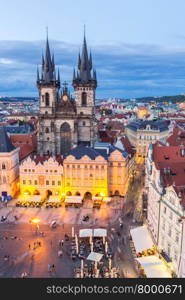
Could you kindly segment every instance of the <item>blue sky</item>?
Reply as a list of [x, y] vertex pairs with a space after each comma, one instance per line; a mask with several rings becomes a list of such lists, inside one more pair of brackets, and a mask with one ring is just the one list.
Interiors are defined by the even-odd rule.
[[41, 63], [41, 55], [45, 45], [46, 25], [49, 29], [50, 48], [55, 51], [56, 63], [60, 67], [61, 79], [71, 82], [73, 68], [76, 64], [78, 52], [82, 42], [83, 32], [83, 26], [85, 22], [88, 46], [92, 49], [94, 64], [97, 70], [98, 82], [97, 97], [134, 97], [172, 95], [185, 93], [185, 0], [117, 0], [113, 1], [97, 0], [90, 1], [84, 0], [70, 0], [66, 1], [60, 0], [39, 0], [25, 1], [21, 0], [7, 1], [0, 0], [1, 13], [0, 40], [0, 95], [17, 96], [37, 96], [37, 90], [35, 85], [37, 65]]

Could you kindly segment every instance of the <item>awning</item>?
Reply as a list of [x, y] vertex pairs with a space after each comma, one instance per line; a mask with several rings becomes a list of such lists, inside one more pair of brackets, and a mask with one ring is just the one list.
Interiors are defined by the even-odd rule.
[[91, 229], [81, 229], [79, 232], [79, 237], [92, 237], [93, 234], [93, 230]]
[[58, 196], [50, 196], [47, 202], [51, 203], [54, 202], [60, 202], [61, 200], [62, 199]]
[[93, 261], [98, 262], [102, 259], [103, 255], [103, 254], [98, 253], [94, 252], [91, 252], [87, 258], [89, 260]]
[[99, 229], [94, 229], [94, 231], [93, 236], [96, 237], [106, 237], [107, 235], [107, 230], [106, 229], [98, 228]]
[[146, 226], [145, 225], [143, 226], [137, 227], [133, 229], [130, 230], [130, 233], [132, 237], [132, 239], [134, 243], [135, 248], [137, 253], [140, 252], [147, 250], [152, 248], [154, 244], [151, 238]]
[[83, 197], [79, 196], [74, 197], [76, 196], [66, 196], [65, 199], [65, 203], [75, 203], [73, 204], [78, 203], [78, 204], [82, 203]]
[[167, 268], [161, 259], [154, 255], [155, 256], [148, 256], [135, 259], [140, 263], [141, 267], [142, 266], [147, 277], [148, 278], [170, 278], [172, 277], [170, 272], [169, 272]]

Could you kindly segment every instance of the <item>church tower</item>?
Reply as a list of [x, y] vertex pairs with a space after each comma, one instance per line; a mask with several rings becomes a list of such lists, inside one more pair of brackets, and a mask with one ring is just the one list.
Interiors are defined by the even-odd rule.
[[57, 80], [56, 77], [55, 65], [54, 58], [54, 54], [51, 59], [50, 49], [49, 45], [48, 36], [46, 42], [45, 57], [42, 56], [42, 60], [41, 75], [40, 74], [39, 69], [37, 69], [37, 86], [39, 90], [39, 108], [40, 112], [39, 117], [39, 123], [38, 146], [38, 152], [41, 154], [48, 154], [55, 153], [54, 136], [54, 130], [53, 126], [52, 117], [55, 113], [57, 108], [57, 104], [59, 99], [60, 79], [59, 71], [58, 73]]
[[73, 80], [73, 85], [75, 92], [75, 99], [77, 112], [78, 124], [78, 144], [80, 144], [92, 146], [94, 142], [95, 138], [95, 120], [94, 116], [95, 112], [95, 92], [97, 85], [96, 72], [93, 68], [92, 61], [92, 55], [88, 53], [86, 40], [85, 33], [83, 43], [81, 55], [79, 52], [78, 63], [78, 67], [76, 72], [74, 69]]

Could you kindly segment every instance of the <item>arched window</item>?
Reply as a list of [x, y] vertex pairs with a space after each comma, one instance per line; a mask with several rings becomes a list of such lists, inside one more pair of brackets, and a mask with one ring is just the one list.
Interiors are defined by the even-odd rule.
[[83, 92], [82, 95], [82, 106], [87, 106], [87, 96], [86, 92]]
[[2, 169], [5, 170], [6, 168], [5, 164], [3, 162], [2, 167]]
[[45, 95], [45, 100], [46, 106], [50, 106], [49, 95], [47, 92]]
[[49, 133], [49, 128], [47, 127], [46, 126], [45, 133]]

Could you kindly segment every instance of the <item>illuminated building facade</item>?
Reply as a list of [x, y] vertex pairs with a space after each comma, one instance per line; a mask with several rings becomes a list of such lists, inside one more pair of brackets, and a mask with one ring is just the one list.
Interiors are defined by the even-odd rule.
[[126, 134], [130, 142], [135, 148], [137, 157], [143, 157], [145, 158], [147, 156], [148, 148], [151, 143], [153, 144], [157, 141], [159, 141], [165, 139], [169, 136], [169, 131], [167, 123], [164, 121], [151, 121], [149, 120], [145, 121], [139, 120], [138, 120], [131, 122], [126, 128]]
[[14, 196], [18, 190], [19, 188], [19, 181], [18, 183], [19, 175], [19, 149], [12, 145], [11, 141], [7, 134], [5, 127], [0, 127], [0, 196]]
[[20, 166], [20, 187], [21, 193], [39, 194], [44, 195], [48, 194], [59, 195], [63, 194], [68, 195], [80, 195], [84, 196], [90, 193], [92, 196], [103, 195], [125, 195], [129, 176], [130, 157], [129, 157], [128, 153], [106, 143], [97, 143], [95, 148], [80, 146], [73, 148], [62, 160], [62, 156], [53, 157], [41, 156], [30, 157], [24, 160]]

